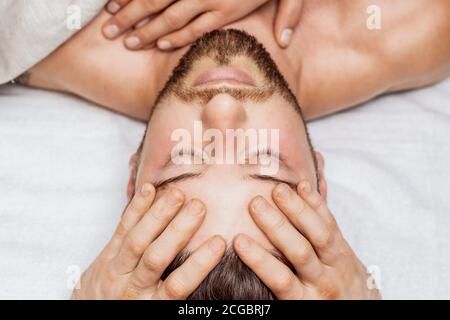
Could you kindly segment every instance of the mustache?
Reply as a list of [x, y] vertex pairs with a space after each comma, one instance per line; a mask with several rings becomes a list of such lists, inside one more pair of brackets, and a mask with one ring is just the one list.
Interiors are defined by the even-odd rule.
[[266, 87], [244, 88], [221, 87], [211, 88], [189, 88], [183, 87], [173, 91], [178, 98], [187, 103], [193, 102], [197, 102], [205, 104], [209, 101], [215, 96], [219, 94], [227, 94], [231, 96], [235, 99], [241, 102], [247, 101], [262, 102], [266, 101], [275, 94], [275, 89], [271, 86], [264, 86]]

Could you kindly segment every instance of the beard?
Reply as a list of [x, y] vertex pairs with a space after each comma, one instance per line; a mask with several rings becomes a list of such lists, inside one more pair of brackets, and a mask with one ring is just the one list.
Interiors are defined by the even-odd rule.
[[[216, 95], [222, 93], [226, 93], [241, 101], [248, 100], [259, 102], [263, 101], [271, 97], [274, 93], [278, 93], [290, 103], [301, 114], [301, 109], [295, 96], [290, 89], [288, 84], [270, 55], [261, 43], [256, 40], [257, 39], [244, 31], [233, 29], [217, 30], [205, 34], [195, 42], [181, 59], [164, 87], [156, 99], [155, 106], [163, 99], [171, 95], [173, 95], [185, 102], [189, 103], [195, 100], [205, 103], [211, 99]], [[218, 66], [223, 67], [229, 66], [234, 57], [245, 57], [250, 59], [257, 67], [264, 78], [264, 85], [261, 87], [249, 88], [229, 88], [231, 87], [197, 89], [186, 86], [185, 81], [187, 76], [193, 68], [194, 63], [206, 57], [214, 61]]]

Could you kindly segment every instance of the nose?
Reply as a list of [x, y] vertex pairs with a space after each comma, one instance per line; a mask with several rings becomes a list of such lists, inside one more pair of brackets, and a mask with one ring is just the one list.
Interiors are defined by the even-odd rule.
[[246, 113], [244, 108], [242, 102], [236, 99], [230, 95], [225, 93], [221, 93], [213, 97], [204, 107], [202, 113], [202, 119], [204, 126], [221, 130], [230, 129], [235, 129], [241, 127], [243, 122], [246, 120]]

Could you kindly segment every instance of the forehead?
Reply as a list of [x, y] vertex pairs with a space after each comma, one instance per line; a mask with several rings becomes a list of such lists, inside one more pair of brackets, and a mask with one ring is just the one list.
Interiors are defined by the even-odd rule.
[[259, 242], [268, 249], [273, 249], [272, 245], [266, 238], [261, 230], [257, 228], [248, 210], [249, 203], [256, 195], [260, 195], [264, 197], [275, 206], [271, 198], [271, 192], [276, 183], [265, 182], [243, 178], [239, 172], [234, 170], [228, 170], [224, 167], [214, 167], [202, 176], [174, 183], [173, 185], [183, 191], [187, 200], [195, 198], [200, 199], [205, 205], [207, 211], [205, 219], [201, 226], [192, 239], [187, 247], [191, 252], [207, 239], [216, 234], [222, 235], [227, 241], [231, 241], [233, 237], [240, 233], [245, 233], [249, 235]]

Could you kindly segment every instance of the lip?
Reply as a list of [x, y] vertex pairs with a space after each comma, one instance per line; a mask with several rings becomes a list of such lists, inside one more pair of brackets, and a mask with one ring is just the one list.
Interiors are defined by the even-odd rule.
[[247, 73], [238, 68], [234, 67], [215, 67], [217, 68], [212, 68], [200, 74], [196, 79], [193, 86], [197, 86], [222, 82], [226, 82], [255, 86], [255, 82], [253, 78]]

